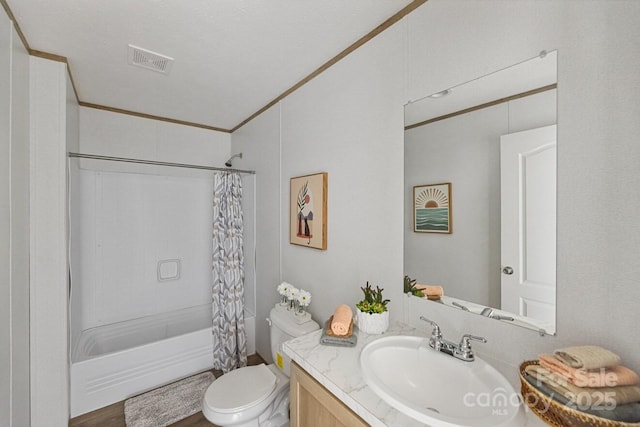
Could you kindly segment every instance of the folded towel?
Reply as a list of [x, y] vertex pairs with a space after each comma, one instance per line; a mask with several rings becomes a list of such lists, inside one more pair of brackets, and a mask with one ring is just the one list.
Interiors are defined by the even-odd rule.
[[348, 329], [347, 333], [343, 335], [336, 335], [332, 330], [330, 325], [332, 324], [333, 320], [333, 315], [329, 318], [327, 326], [329, 327], [325, 328], [326, 334], [330, 337], [337, 337], [342, 339], [347, 338], [351, 336], [353, 332], [353, 327], [354, 323], [352, 319]]
[[633, 371], [625, 366], [619, 365], [607, 368], [601, 368], [597, 370], [588, 370], [581, 368], [573, 368], [567, 365], [553, 355], [547, 354], [540, 354], [539, 359], [540, 365], [548, 370], [561, 376], [571, 383], [579, 387], [612, 387], [624, 385], [636, 385], [639, 380], [638, 375]]
[[593, 404], [604, 405], [620, 405], [629, 403], [640, 402], [640, 387], [632, 386], [602, 387], [598, 388], [578, 387], [568, 382], [562, 377], [553, 373], [547, 369], [538, 365], [530, 365], [525, 368], [525, 371], [554, 390], [563, 395], [566, 399], [579, 406], [589, 406]]
[[436, 299], [442, 297], [444, 294], [443, 287], [438, 285], [423, 285], [417, 284], [414, 288], [421, 290], [424, 296], [430, 299]]
[[341, 304], [336, 308], [332, 317], [331, 325], [331, 329], [334, 334], [339, 336], [343, 336], [348, 334], [349, 330], [353, 317], [353, 313], [351, 307], [345, 304]]
[[331, 320], [327, 320], [320, 339], [320, 344], [325, 345], [331, 346], [348, 347], [354, 347], [357, 343], [357, 336], [354, 332], [348, 336], [337, 336], [332, 333], [331, 328]]
[[615, 421], [625, 422], [629, 423], [640, 422], [640, 403], [631, 403], [618, 405], [614, 408], [608, 409], [605, 402], [592, 408], [586, 408], [577, 406], [566, 398], [560, 393], [550, 388], [544, 383], [537, 380], [526, 372], [523, 376], [530, 385], [559, 403], [575, 410], [580, 410], [588, 414]]
[[564, 363], [569, 366], [575, 368], [592, 369], [605, 368], [618, 365], [620, 361], [620, 357], [616, 354], [608, 350], [598, 346], [592, 345], [586, 345], [584, 346], [576, 346], [560, 349], [555, 351], [555, 356]]

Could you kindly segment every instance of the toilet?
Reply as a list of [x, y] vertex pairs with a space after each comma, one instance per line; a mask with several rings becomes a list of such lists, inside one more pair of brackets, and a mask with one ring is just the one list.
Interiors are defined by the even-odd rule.
[[243, 367], [232, 371], [215, 380], [208, 388], [203, 399], [203, 414], [209, 422], [221, 427], [287, 427], [289, 423], [289, 384], [290, 360], [282, 351], [282, 344], [286, 341], [319, 329], [319, 325], [307, 314], [300, 316], [278, 304], [270, 312], [269, 318], [271, 350], [274, 364]]

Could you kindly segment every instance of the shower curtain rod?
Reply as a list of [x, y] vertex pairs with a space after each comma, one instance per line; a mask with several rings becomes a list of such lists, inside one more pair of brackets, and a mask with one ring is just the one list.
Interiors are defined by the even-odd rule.
[[73, 158], [93, 159], [100, 160], [115, 161], [151, 165], [197, 169], [205, 170], [229, 172], [234, 172], [250, 174], [255, 174], [255, 170], [245, 170], [230, 168], [225, 168], [210, 166], [176, 163], [156, 161], [108, 156], [85, 154], [72, 152], [68, 152], [68, 157]]

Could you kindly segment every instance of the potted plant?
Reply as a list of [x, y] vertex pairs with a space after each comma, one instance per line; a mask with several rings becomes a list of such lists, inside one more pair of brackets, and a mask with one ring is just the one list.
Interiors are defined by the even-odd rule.
[[368, 334], [379, 334], [383, 333], [388, 329], [389, 323], [389, 313], [386, 305], [391, 301], [388, 299], [383, 299], [383, 289], [377, 286], [375, 290], [371, 287], [368, 281], [365, 287], [360, 287], [364, 294], [364, 299], [356, 304], [356, 318], [359, 330]]
[[414, 279], [412, 279], [408, 276], [406, 274], [404, 277], [404, 293], [419, 297], [424, 297], [424, 295], [421, 289], [416, 288], [416, 282], [418, 282]]

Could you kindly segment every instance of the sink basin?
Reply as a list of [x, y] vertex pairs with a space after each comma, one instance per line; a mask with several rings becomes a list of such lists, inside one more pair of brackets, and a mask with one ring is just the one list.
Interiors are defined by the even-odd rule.
[[524, 425], [524, 414], [519, 396], [507, 380], [493, 367], [478, 357], [472, 362], [463, 361], [429, 348], [427, 339], [413, 336], [391, 336], [378, 339], [365, 346], [360, 354], [360, 366], [367, 385], [382, 399], [397, 410], [421, 422], [433, 427], [450, 426], [491, 427], [520, 427]]

